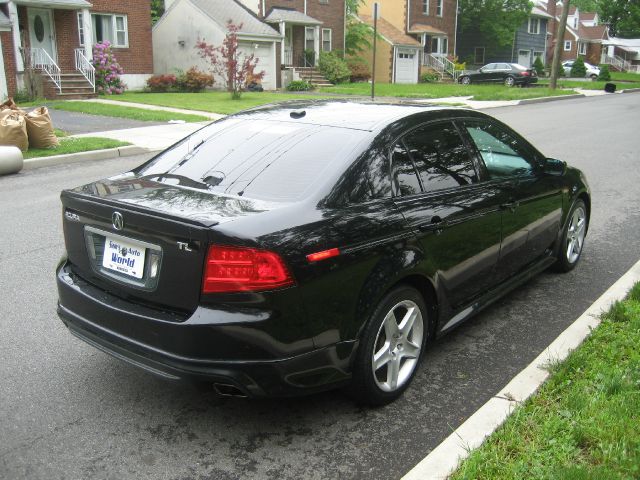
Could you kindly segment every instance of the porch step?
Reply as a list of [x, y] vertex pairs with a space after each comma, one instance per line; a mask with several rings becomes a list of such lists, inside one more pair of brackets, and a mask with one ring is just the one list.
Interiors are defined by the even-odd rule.
[[316, 68], [310, 67], [296, 67], [296, 71], [299, 75], [301, 79], [305, 80], [317, 87], [328, 86], [334, 85], [326, 79]]
[[61, 91], [59, 91], [53, 82], [48, 76], [43, 74], [43, 78], [48, 81], [45, 88], [45, 97], [55, 99], [57, 98], [72, 99], [94, 98], [98, 96], [94, 91], [94, 89], [85, 77], [81, 73], [75, 72], [65, 72], [61, 74]]

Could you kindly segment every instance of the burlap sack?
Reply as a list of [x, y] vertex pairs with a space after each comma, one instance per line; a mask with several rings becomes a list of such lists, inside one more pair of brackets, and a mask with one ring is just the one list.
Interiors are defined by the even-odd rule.
[[19, 108], [15, 103], [12, 97], [9, 97], [8, 100], [1, 104], [0, 105], [0, 111], [5, 110], [18, 110]]
[[3, 116], [0, 120], [0, 145], [12, 145], [17, 147], [24, 152], [27, 151], [29, 145], [27, 131], [25, 116], [15, 112], [12, 114]]
[[51, 148], [59, 145], [59, 141], [55, 134], [51, 119], [47, 107], [42, 106], [26, 114], [26, 121], [29, 145], [32, 148]]

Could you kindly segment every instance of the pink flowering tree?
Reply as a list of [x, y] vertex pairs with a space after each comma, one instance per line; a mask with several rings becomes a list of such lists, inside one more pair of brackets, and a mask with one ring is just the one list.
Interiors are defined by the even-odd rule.
[[211, 72], [223, 79], [227, 89], [231, 94], [232, 99], [240, 99], [242, 93], [250, 82], [260, 82], [266, 73], [264, 71], [256, 72], [256, 68], [258, 61], [254, 54], [246, 55], [239, 51], [237, 33], [242, 28], [242, 24], [236, 25], [228, 20], [227, 27], [228, 32], [221, 46], [215, 47], [206, 43], [202, 40], [198, 40], [195, 47], [198, 51], [198, 55], [209, 63], [211, 67]]
[[95, 74], [96, 88], [98, 92], [109, 95], [114, 94], [121, 94], [125, 91], [126, 86], [120, 77], [124, 72], [122, 68], [118, 63], [116, 57], [113, 55], [110, 42], [106, 41], [97, 43], [93, 48], [93, 64], [95, 68]]

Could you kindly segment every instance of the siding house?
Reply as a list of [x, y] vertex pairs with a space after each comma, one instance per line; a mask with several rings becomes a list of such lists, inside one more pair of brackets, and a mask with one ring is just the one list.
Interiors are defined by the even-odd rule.
[[0, 96], [6, 83], [6, 93], [11, 96], [24, 87], [25, 63], [31, 64], [42, 77], [44, 94], [47, 98], [93, 94], [94, 88], [91, 71], [92, 47], [96, 42], [107, 41], [112, 43], [114, 53], [125, 72], [122, 79], [131, 88], [140, 88], [153, 71], [151, 31], [150, 0], [131, 2], [124, 0], [22, 0], [0, 0], [0, 41], [2, 48], [2, 69], [0, 73]]
[[462, 32], [458, 31], [458, 47], [457, 51], [459, 59], [469, 66], [481, 66], [485, 64], [497, 62], [517, 63], [530, 68], [539, 56], [545, 65], [549, 41], [549, 25], [552, 17], [545, 11], [534, 5], [528, 18], [516, 31], [512, 42], [508, 45], [498, 46], [488, 43], [478, 28], [469, 28]]
[[[384, 77], [395, 83], [417, 83], [421, 66], [427, 66], [437, 69], [443, 75], [453, 75], [454, 69], [450, 57], [455, 56], [456, 44], [457, 0], [364, 0], [359, 10], [359, 15], [362, 20], [372, 25], [374, 3], [378, 3], [379, 26], [384, 43], [381, 51], [376, 54], [376, 70], [379, 70], [378, 64], [384, 65], [385, 71]], [[377, 78], [382, 78], [377, 71]], [[373, 55], [369, 51], [368, 58]]]
[[[281, 34], [265, 23], [245, 4], [234, 0], [174, 0], [165, 2], [166, 9], [164, 14], [153, 27], [153, 55], [155, 72], [159, 74], [171, 73], [178, 69], [185, 71], [194, 66], [203, 71], [210, 70], [210, 65], [198, 55], [195, 45], [198, 40], [203, 40], [209, 44], [216, 46], [221, 45], [228, 32], [227, 25], [229, 21], [242, 27], [237, 35], [240, 53], [245, 56], [253, 54], [258, 61], [256, 70], [265, 72], [262, 82], [263, 89], [276, 89], [279, 85], [279, 74], [280, 70], [277, 66], [277, 58], [282, 38]], [[220, 86], [224, 80], [220, 78], [215, 78], [215, 86]]]

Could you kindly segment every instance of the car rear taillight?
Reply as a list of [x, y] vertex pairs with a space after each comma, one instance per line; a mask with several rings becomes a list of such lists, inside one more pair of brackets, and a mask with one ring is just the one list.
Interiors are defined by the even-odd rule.
[[530, 76], [530, 72], [526, 71], [524, 71], [520, 74], [522, 74], [522, 76]]
[[211, 293], [261, 291], [286, 287], [293, 285], [294, 280], [284, 262], [278, 254], [264, 250], [251, 248], [211, 245], [208, 250], [203, 279], [202, 293]]

